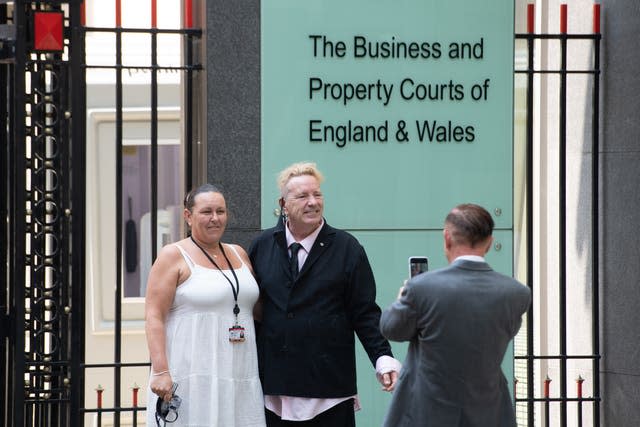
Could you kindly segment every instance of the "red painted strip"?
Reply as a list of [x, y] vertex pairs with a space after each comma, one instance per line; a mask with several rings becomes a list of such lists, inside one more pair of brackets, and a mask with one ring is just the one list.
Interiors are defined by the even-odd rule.
[[151, 0], [151, 26], [153, 29], [157, 28], [157, 0]]
[[549, 398], [550, 396], [550, 387], [551, 379], [550, 379], [547, 377], [544, 382], [544, 396], [545, 398]]
[[593, 5], [593, 31], [596, 35], [600, 33], [600, 15], [601, 5], [597, 3]]
[[535, 16], [534, 13], [535, 9], [535, 5], [531, 3], [527, 5], [527, 32], [530, 34], [534, 33], [534, 20]]
[[85, 5], [86, 5], [85, 1], [82, 1], [80, 4], [80, 18], [81, 26], [86, 26], [86, 14]]
[[185, 28], [190, 29], [193, 27], [193, 17], [192, 0], [184, 0], [184, 24]]
[[567, 4], [561, 4], [560, 15], [560, 33], [562, 34], [566, 34], [567, 32]]
[[582, 384], [584, 380], [581, 378], [580, 377], [577, 381], [577, 396], [578, 398], [582, 398], [583, 393], [582, 390]]
[[121, 27], [121, 14], [122, 16], [121, 7], [121, 0], [115, 0], [115, 12], [116, 14], [115, 19], [116, 23], [116, 27]]

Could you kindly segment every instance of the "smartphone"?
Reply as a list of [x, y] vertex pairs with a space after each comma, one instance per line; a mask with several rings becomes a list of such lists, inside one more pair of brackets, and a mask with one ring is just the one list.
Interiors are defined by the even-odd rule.
[[424, 273], [424, 272], [428, 271], [428, 258], [424, 256], [410, 256], [409, 259], [409, 272], [411, 278], [418, 274]]

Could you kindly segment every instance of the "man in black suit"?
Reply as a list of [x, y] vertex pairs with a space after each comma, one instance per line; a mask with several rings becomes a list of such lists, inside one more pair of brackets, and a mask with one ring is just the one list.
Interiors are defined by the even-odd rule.
[[378, 328], [380, 309], [375, 302], [376, 291], [374, 277], [364, 249], [352, 235], [329, 226], [323, 218], [324, 199], [320, 188], [322, 176], [314, 163], [296, 163], [281, 171], [278, 182], [281, 193], [280, 204], [284, 219], [257, 237], [251, 246], [249, 254], [261, 292], [262, 316], [257, 339], [259, 361], [265, 400], [268, 427], [350, 427], [355, 426], [354, 408], [359, 409], [356, 389], [355, 332], [367, 353], [385, 390], [392, 391], [401, 365], [392, 356], [390, 345], [382, 336]]
[[384, 426], [389, 427], [515, 427], [516, 421], [507, 383], [500, 366], [508, 345], [520, 328], [522, 316], [531, 304], [531, 291], [513, 278], [493, 271], [483, 258], [492, 245], [493, 218], [484, 208], [472, 203], [456, 206], [447, 216], [443, 233], [445, 253], [450, 265], [445, 268], [421, 274], [409, 280], [396, 301], [382, 313], [380, 325], [383, 335], [391, 340], [411, 342]]

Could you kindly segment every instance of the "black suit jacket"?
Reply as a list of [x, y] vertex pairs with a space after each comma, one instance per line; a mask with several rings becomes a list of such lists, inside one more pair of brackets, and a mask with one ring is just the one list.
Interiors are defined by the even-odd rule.
[[346, 397], [356, 394], [355, 331], [373, 364], [382, 355], [392, 355], [389, 343], [379, 332], [380, 307], [375, 303], [376, 291], [374, 277], [364, 249], [352, 235], [332, 227], [325, 222], [297, 278], [291, 277], [284, 225], [280, 221], [276, 227], [267, 230], [255, 239], [248, 252], [260, 287], [263, 306], [263, 319], [258, 328], [257, 343], [261, 378], [265, 394], [320, 398]]

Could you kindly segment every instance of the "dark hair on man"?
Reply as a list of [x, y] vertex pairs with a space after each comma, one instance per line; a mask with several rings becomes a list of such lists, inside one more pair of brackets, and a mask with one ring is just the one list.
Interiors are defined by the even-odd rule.
[[195, 204], [195, 198], [198, 194], [211, 192], [223, 194], [222, 191], [215, 186], [209, 183], [205, 183], [196, 188], [191, 190], [185, 197], [184, 202], [184, 207], [190, 211], [192, 211], [192, 209]]
[[481, 206], [474, 204], [461, 204], [452, 209], [445, 219], [445, 225], [449, 230], [455, 244], [466, 244], [472, 247], [479, 243], [483, 242], [491, 236], [495, 224], [489, 212]]

